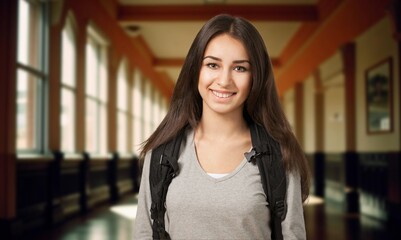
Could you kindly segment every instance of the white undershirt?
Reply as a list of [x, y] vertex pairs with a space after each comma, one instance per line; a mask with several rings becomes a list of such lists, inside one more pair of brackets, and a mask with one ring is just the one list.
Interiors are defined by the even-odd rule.
[[221, 173], [223, 174], [217, 173], [208, 173], [208, 175], [216, 179], [218, 179], [226, 176], [230, 173]]

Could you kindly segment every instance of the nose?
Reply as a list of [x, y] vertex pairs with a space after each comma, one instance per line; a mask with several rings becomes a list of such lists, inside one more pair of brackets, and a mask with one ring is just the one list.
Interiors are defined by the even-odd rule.
[[231, 73], [229, 69], [221, 71], [219, 75], [217, 80], [217, 84], [222, 87], [226, 87], [230, 85], [232, 79], [231, 78]]

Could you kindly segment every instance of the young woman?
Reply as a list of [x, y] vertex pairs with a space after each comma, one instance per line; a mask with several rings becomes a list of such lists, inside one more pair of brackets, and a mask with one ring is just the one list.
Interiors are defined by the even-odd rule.
[[270, 239], [271, 231], [268, 224], [270, 217], [258, 167], [244, 159], [244, 153], [249, 151], [252, 147], [249, 123], [254, 122], [264, 126], [267, 131], [280, 145], [287, 176], [287, 215], [281, 225], [284, 239], [306, 239], [302, 204], [309, 194], [309, 178], [307, 164], [303, 153], [280, 106], [274, 80], [271, 63], [262, 38], [254, 26], [245, 19], [226, 15], [218, 15], [207, 22], [197, 35], [190, 49], [183, 66], [174, 91], [169, 112], [158, 128], [146, 142], [143, 149], [144, 163], [134, 230], [134, 239], [152, 239], [151, 198], [149, 184], [149, 166], [151, 150], [172, 139], [183, 129], [187, 129], [178, 161], [180, 172], [172, 181], [168, 189], [166, 201], [165, 228], [172, 239]]

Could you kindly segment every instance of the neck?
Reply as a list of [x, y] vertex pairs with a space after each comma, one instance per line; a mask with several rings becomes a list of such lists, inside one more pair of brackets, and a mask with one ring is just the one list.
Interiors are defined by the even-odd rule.
[[219, 114], [212, 112], [207, 111], [203, 111], [202, 117], [200, 121], [196, 130], [196, 135], [201, 138], [216, 139], [214, 140], [222, 139], [220, 140], [228, 139], [237, 135], [243, 134], [249, 132], [248, 127], [246, 122], [241, 112], [234, 113], [230, 114]]

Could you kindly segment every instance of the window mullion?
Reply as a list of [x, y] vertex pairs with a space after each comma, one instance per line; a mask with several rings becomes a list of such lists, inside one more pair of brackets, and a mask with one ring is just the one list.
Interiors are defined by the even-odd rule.
[[30, 66], [19, 63], [16, 64], [18, 68], [23, 70], [33, 75], [34, 75], [39, 78], [46, 78], [46, 75], [43, 70], [39, 70], [34, 68]]

